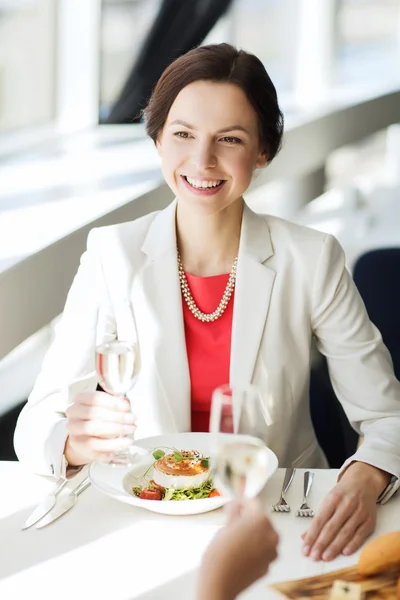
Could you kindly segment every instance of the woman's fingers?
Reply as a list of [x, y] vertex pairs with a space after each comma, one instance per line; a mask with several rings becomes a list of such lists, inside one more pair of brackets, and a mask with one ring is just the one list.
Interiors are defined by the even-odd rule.
[[73, 404], [66, 409], [68, 438], [68, 455], [72, 456], [72, 460], [84, 460], [84, 464], [96, 460], [107, 461], [113, 453], [123, 450], [132, 445], [132, 438], [126, 436], [132, 436], [136, 429], [135, 425], [136, 419], [132, 412], [129, 400], [112, 396], [103, 392], [90, 392], [78, 394]]
[[360, 525], [358, 529], [355, 533], [353, 537], [345, 546], [342, 553], [347, 556], [352, 554], [357, 551], [366, 540], [373, 532], [376, 525], [375, 521], [372, 518], [368, 523], [364, 523]]
[[360, 524], [356, 516], [352, 515], [345, 511], [339, 509], [335, 515], [325, 526], [313, 545], [311, 552], [311, 557], [315, 560], [323, 559], [324, 560], [330, 560], [343, 550], [345, 544], [349, 541]]
[[70, 435], [79, 436], [90, 436], [102, 438], [112, 438], [114, 437], [130, 435], [134, 433], [136, 428], [134, 424], [118, 423], [110, 421], [112, 420], [107, 421], [95, 420], [74, 420], [70, 419], [67, 425], [67, 429]]
[[136, 421], [136, 417], [131, 411], [129, 400], [119, 398], [100, 392], [80, 394], [72, 405], [68, 407], [66, 414], [68, 421], [68, 430], [71, 435], [84, 435], [98, 437], [115, 437], [121, 435], [127, 435], [134, 432], [134, 428]]
[[121, 437], [115, 438], [100, 438], [85, 436], [77, 436], [75, 439], [76, 446], [85, 448], [93, 454], [98, 454], [106, 456], [110, 454], [130, 447], [133, 441], [128, 438]]
[[337, 508], [338, 502], [334, 496], [331, 496], [326, 499], [321, 508], [313, 520], [308, 530], [302, 536], [304, 544], [303, 547], [303, 555], [308, 556], [315, 543], [324, 527], [333, 516]]
[[106, 421], [123, 425], [134, 425], [136, 421], [135, 415], [130, 410], [129, 412], [123, 411], [116, 411], [109, 408], [79, 404], [73, 404], [68, 408], [66, 413], [68, 418], [72, 420], [97, 421]]
[[[359, 521], [358, 516], [351, 513], [347, 510], [339, 510], [335, 515], [324, 527], [313, 546], [311, 552], [311, 557], [315, 560], [323, 559], [324, 560], [330, 560], [335, 557], [341, 552], [347, 542], [351, 539], [359, 525]], [[327, 550], [330, 546], [330, 551]]]
[[78, 395], [73, 405], [82, 405], [92, 407], [104, 408], [109, 410], [121, 412], [127, 412], [131, 410], [131, 406], [129, 400], [126, 398], [122, 398], [108, 394], [104, 392], [86, 392]]
[[[373, 529], [369, 521], [361, 520], [354, 516], [343, 527], [334, 539], [331, 544], [328, 545], [322, 554], [322, 559], [327, 561], [332, 560], [342, 553], [350, 554], [357, 550], [372, 531]], [[350, 548], [352, 551], [348, 552]], [[346, 552], [343, 551], [347, 548]]]

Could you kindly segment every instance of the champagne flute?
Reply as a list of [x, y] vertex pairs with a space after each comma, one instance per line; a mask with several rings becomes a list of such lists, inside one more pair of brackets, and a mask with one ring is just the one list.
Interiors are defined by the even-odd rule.
[[[103, 325], [106, 321], [99, 310], [98, 321], [97, 340], [102, 340], [106, 337], [106, 342], [99, 341], [95, 349], [95, 365], [99, 383], [105, 392], [125, 400], [127, 394], [133, 387], [135, 383], [137, 367], [139, 361], [138, 354], [139, 354], [137, 342], [115, 339], [110, 339], [105, 333], [107, 328]], [[147, 452], [140, 447], [133, 445], [133, 437], [125, 436], [132, 439], [132, 445], [128, 448], [115, 452], [108, 464], [125, 466], [133, 464], [137, 462], [138, 455], [143, 455]], [[131, 319], [133, 324], [133, 314], [131, 305], [126, 300], [125, 307], [127, 310], [127, 314]]]
[[263, 488], [268, 478], [268, 468], [269, 454], [266, 446], [260, 437], [263, 429], [259, 427], [261, 422], [268, 422], [268, 415], [265, 415], [265, 409], [262, 405], [260, 395], [255, 387], [251, 385], [244, 387], [232, 387], [226, 385], [218, 388], [213, 392], [211, 410], [210, 429], [213, 439], [212, 464], [217, 486], [227, 495], [238, 500], [255, 497]]
[[107, 343], [101, 344], [96, 347], [96, 371], [99, 379], [99, 383], [106, 392], [119, 397], [124, 398], [133, 386], [135, 374], [135, 366], [137, 351], [137, 344], [125, 341], [114, 340]]

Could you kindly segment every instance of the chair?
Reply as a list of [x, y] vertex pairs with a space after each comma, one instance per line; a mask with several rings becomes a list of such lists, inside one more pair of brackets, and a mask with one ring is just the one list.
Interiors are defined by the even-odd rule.
[[[400, 248], [389, 248], [370, 251], [360, 256], [355, 264], [353, 278], [366, 306], [367, 311], [371, 320], [381, 332], [383, 339], [391, 354], [396, 376], [400, 379]], [[326, 456], [331, 468], [339, 468], [347, 458], [355, 452], [358, 440], [358, 435], [352, 428], [334, 392], [330, 380], [325, 358], [320, 365], [311, 371], [310, 388], [310, 404], [311, 416], [317, 438]]]
[[348, 457], [352, 455], [356, 450], [359, 436], [356, 431], [352, 428], [342, 407], [334, 392], [330, 379], [326, 360], [324, 356], [317, 367], [311, 369], [310, 382], [310, 407], [311, 417], [317, 439], [327, 459], [330, 468], [340, 468]]
[[384, 248], [370, 251], [361, 256], [356, 262], [353, 277], [356, 285], [364, 301], [369, 316], [371, 320], [381, 332], [383, 340], [392, 357], [396, 377], [400, 380], [400, 248]]

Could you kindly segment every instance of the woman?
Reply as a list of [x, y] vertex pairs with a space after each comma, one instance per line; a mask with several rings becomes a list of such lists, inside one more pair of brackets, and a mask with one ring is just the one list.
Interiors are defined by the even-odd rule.
[[[333, 237], [274, 217], [255, 215], [242, 200], [255, 172], [273, 160], [281, 144], [283, 124], [274, 86], [259, 59], [225, 44], [197, 48], [175, 61], [161, 76], [145, 112], [146, 126], [162, 159], [164, 177], [177, 198], [167, 209], [131, 222], [92, 231], [78, 272], [69, 293], [59, 331], [16, 428], [15, 445], [19, 458], [30, 462], [38, 472], [60, 476], [64, 471], [107, 456], [126, 442], [116, 436], [132, 433], [136, 425], [128, 403], [95, 391], [94, 350], [97, 312], [101, 306], [109, 337], [124, 336], [124, 308], [127, 297], [132, 302], [141, 362], [139, 380], [129, 397], [137, 418], [137, 438], [164, 432], [207, 430], [212, 389], [228, 381], [234, 385], [255, 384], [259, 389], [273, 391], [274, 402], [269, 407], [273, 422], [266, 435], [282, 466], [323, 467], [328, 465], [315, 437], [309, 413], [308, 388], [312, 339], [328, 360], [333, 386], [353, 426], [365, 437], [362, 446], [342, 467], [339, 480], [304, 536], [304, 553], [317, 560], [355, 552], [375, 527], [376, 501], [386, 501], [400, 485], [400, 385], [394, 376], [390, 357], [376, 328], [369, 321], [365, 308], [345, 267], [344, 252]], [[67, 408], [67, 419], [59, 413]]]

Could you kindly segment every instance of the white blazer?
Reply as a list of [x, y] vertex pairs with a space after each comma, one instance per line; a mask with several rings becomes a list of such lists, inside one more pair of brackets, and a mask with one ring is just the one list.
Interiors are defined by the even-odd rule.
[[[363, 443], [351, 459], [367, 462], [394, 474], [393, 482], [400, 477], [400, 383], [394, 376], [391, 359], [378, 331], [370, 322], [363, 303], [346, 268], [343, 250], [334, 237], [275, 217], [256, 215], [245, 204], [242, 223], [233, 314], [230, 377], [231, 385], [255, 384], [263, 393], [273, 420], [269, 427], [261, 421], [259, 433], [278, 456], [280, 466], [326, 467], [327, 463], [315, 437], [309, 410], [309, 373], [313, 340], [327, 359], [334, 389], [353, 427], [365, 437]], [[100, 306], [104, 326], [102, 340], [116, 337], [137, 339], [140, 350], [140, 371], [130, 399], [138, 420], [137, 437], [190, 430], [190, 384], [177, 264], [175, 220], [176, 201], [170, 207], [134, 221], [92, 230], [78, 271], [68, 295], [63, 316], [31, 395], [18, 420], [15, 435], [15, 448], [20, 459], [31, 464], [36, 472], [59, 476], [64, 470], [63, 450], [66, 439], [66, 420], [60, 414], [80, 391], [95, 390], [94, 356], [97, 317]], [[132, 301], [135, 322], [127, 317], [126, 298]], [[398, 480], [391, 490], [390, 495], [397, 489]]]

